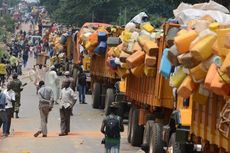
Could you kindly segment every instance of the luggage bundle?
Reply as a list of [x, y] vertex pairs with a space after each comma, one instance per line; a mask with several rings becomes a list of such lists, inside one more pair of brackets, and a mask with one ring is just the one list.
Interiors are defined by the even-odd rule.
[[111, 46], [115, 46], [119, 44], [120, 42], [120, 40], [116, 37], [115, 36], [120, 34], [118, 29], [120, 28], [115, 26], [109, 25], [105, 25], [97, 27], [93, 26], [88, 26], [84, 28], [81, 32], [80, 38], [80, 42], [81, 44], [87, 52], [88, 54], [105, 55], [107, 50], [109, 50], [109, 47], [107, 47], [107, 44]]
[[[159, 48], [157, 42], [157, 38], [160, 34], [161, 33], [157, 33], [153, 26], [148, 22], [143, 22], [139, 24], [131, 23], [127, 24], [124, 30], [119, 37], [121, 41], [121, 42], [118, 46], [113, 45], [113, 47], [109, 50], [108, 59], [109, 60], [114, 60], [116, 64], [112, 66], [111, 62], [109, 67], [113, 67], [113, 68], [120, 77], [125, 77], [130, 73], [137, 77], [147, 76], [148, 77], [155, 77], [157, 68], [156, 67], [158, 55]], [[108, 40], [111, 39], [115, 39], [113, 38], [108, 38]], [[109, 47], [111, 45], [107, 43]]]
[[210, 18], [204, 17], [203, 18], [190, 21], [184, 26], [179, 27], [173, 39], [175, 43], [169, 43], [168, 48], [164, 50], [163, 55], [161, 62], [160, 72], [165, 78], [169, 79], [171, 87], [177, 88], [178, 95], [184, 98], [188, 98], [193, 94], [193, 99], [198, 101], [199, 103], [204, 104], [208, 99], [210, 93], [222, 96], [229, 96], [230, 92], [230, 25], [223, 24], [215, 22], [215, 20]]

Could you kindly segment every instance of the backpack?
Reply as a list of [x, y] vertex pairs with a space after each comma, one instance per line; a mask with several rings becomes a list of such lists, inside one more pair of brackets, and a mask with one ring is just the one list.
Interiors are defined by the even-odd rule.
[[80, 73], [78, 77], [78, 83], [81, 85], [85, 85], [86, 83], [86, 77], [85, 73]]
[[105, 132], [106, 136], [108, 136], [110, 138], [119, 138], [120, 136], [120, 120], [118, 116], [110, 116], [106, 119], [105, 126]]

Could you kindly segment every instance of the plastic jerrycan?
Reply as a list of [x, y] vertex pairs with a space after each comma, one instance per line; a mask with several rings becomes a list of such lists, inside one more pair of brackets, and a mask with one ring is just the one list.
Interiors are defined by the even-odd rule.
[[207, 72], [203, 66], [204, 65], [200, 64], [199, 65], [191, 69], [190, 70], [190, 75], [195, 83], [199, 83], [205, 80], [205, 79]]
[[217, 37], [215, 36], [217, 35], [209, 35], [205, 37], [195, 44], [190, 50], [193, 57], [199, 61], [203, 61], [210, 57], [212, 54], [212, 47]]
[[216, 75], [217, 71], [217, 65], [213, 63], [214, 64], [210, 64], [212, 65], [210, 66], [207, 74], [205, 79], [204, 86], [206, 89], [211, 90], [211, 85], [215, 75]]
[[226, 74], [230, 77], [230, 52], [229, 52], [223, 62], [223, 63], [221, 67], [221, 71]]
[[178, 95], [186, 99], [187, 98], [189, 98], [193, 92], [197, 87], [197, 86], [193, 81], [191, 77], [192, 76], [187, 76], [183, 81], [181, 85], [180, 86], [177, 91]]
[[133, 68], [142, 64], [143, 62], [144, 64], [145, 58], [145, 52], [141, 51], [137, 51], [131, 55], [128, 57], [127, 57], [126, 61], [129, 67], [129, 68]]
[[215, 32], [217, 32], [217, 46], [218, 50], [216, 51], [218, 51], [218, 55], [221, 56], [226, 56], [229, 52], [230, 50], [225, 47], [225, 38], [226, 34], [230, 32], [230, 28], [226, 28], [228, 29], [219, 29]]
[[160, 74], [162, 74], [167, 80], [169, 77], [171, 72], [172, 66], [172, 65], [168, 59], [168, 57], [167, 59], [169, 49], [167, 47], [165, 50], [164, 48], [163, 54], [160, 65], [160, 71], [159, 69]]
[[186, 77], [187, 76], [183, 69], [183, 67], [179, 67], [173, 74], [174, 75], [170, 76], [170, 86], [172, 87], [179, 88], [181, 84]]
[[211, 86], [211, 91], [218, 95], [222, 96], [226, 96], [228, 95], [230, 91], [230, 87], [229, 84], [224, 83], [226, 82], [223, 82], [221, 77], [220, 77], [219, 73], [216, 73], [212, 81]]
[[158, 56], [159, 48], [156, 42], [151, 40], [146, 40], [148, 41], [145, 41], [143, 48], [144, 51], [150, 56], [156, 56], [157, 57]]
[[177, 48], [177, 49], [180, 53], [184, 53], [189, 51], [189, 48], [192, 41], [195, 40], [195, 39], [198, 35], [196, 31], [192, 30], [188, 31], [187, 33], [183, 33], [179, 35], [174, 38], [174, 42]]

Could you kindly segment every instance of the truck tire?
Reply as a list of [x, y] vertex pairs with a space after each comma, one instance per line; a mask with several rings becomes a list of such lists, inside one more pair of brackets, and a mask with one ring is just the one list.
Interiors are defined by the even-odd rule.
[[105, 107], [104, 112], [105, 110], [105, 115], [108, 115], [110, 112], [109, 106], [113, 103], [111, 102], [115, 102], [114, 101], [115, 96], [114, 98], [114, 92], [112, 88], [108, 88], [106, 91], [105, 100]]
[[163, 150], [164, 144], [162, 140], [162, 125], [158, 123], [154, 123], [152, 127], [152, 130], [150, 140], [150, 144], [149, 153], [164, 153], [164, 148]]
[[148, 120], [150, 121], [147, 121], [144, 131], [143, 138], [143, 145], [147, 147], [151, 146], [150, 145], [150, 140], [152, 132], [150, 131], [152, 131], [152, 127], [154, 123], [154, 121], [152, 120]]
[[92, 96], [93, 100], [93, 108], [98, 109], [100, 105], [100, 101], [101, 97], [100, 99], [101, 95], [101, 85], [97, 82], [96, 81], [93, 85], [93, 92]]
[[127, 137], [129, 144], [131, 141], [131, 131], [132, 127], [131, 129], [132, 123], [132, 117], [133, 109], [135, 108], [131, 107], [129, 111], [128, 122], [128, 128], [127, 133]]
[[137, 109], [134, 109], [132, 115], [132, 120], [131, 124], [132, 122], [131, 131], [131, 145], [134, 146], [141, 146], [142, 144], [143, 137], [144, 127], [142, 124], [141, 126], [138, 124], [139, 120], [139, 111], [141, 110]]
[[99, 99], [101, 99], [99, 108], [102, 109], [106, 108], [105, 107], [105, 101], [106, 93], [107, 89], [106, 86], [102, 85], [101, 86], [101, 98]]
[[176, 141], [176, 137], [175, 133], [173, 133], [170, 138], [169, 145], [172, 147], [173, 153], [185, 153], [185, 145], [177, 143]]

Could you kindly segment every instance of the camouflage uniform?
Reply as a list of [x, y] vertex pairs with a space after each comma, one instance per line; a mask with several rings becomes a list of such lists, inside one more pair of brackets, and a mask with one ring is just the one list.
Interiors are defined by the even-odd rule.
[[15, 103], [13, 107], [14, 107], [14, 112], [18, 113], [19, 112], [19, 108], [21, 104], [20, 102], [21, 94], [22, 89], [23, 91], [22, 84], [22, 83], [19, 79], [15, 79], [11, 81], [12, 89], [15, 93]]

